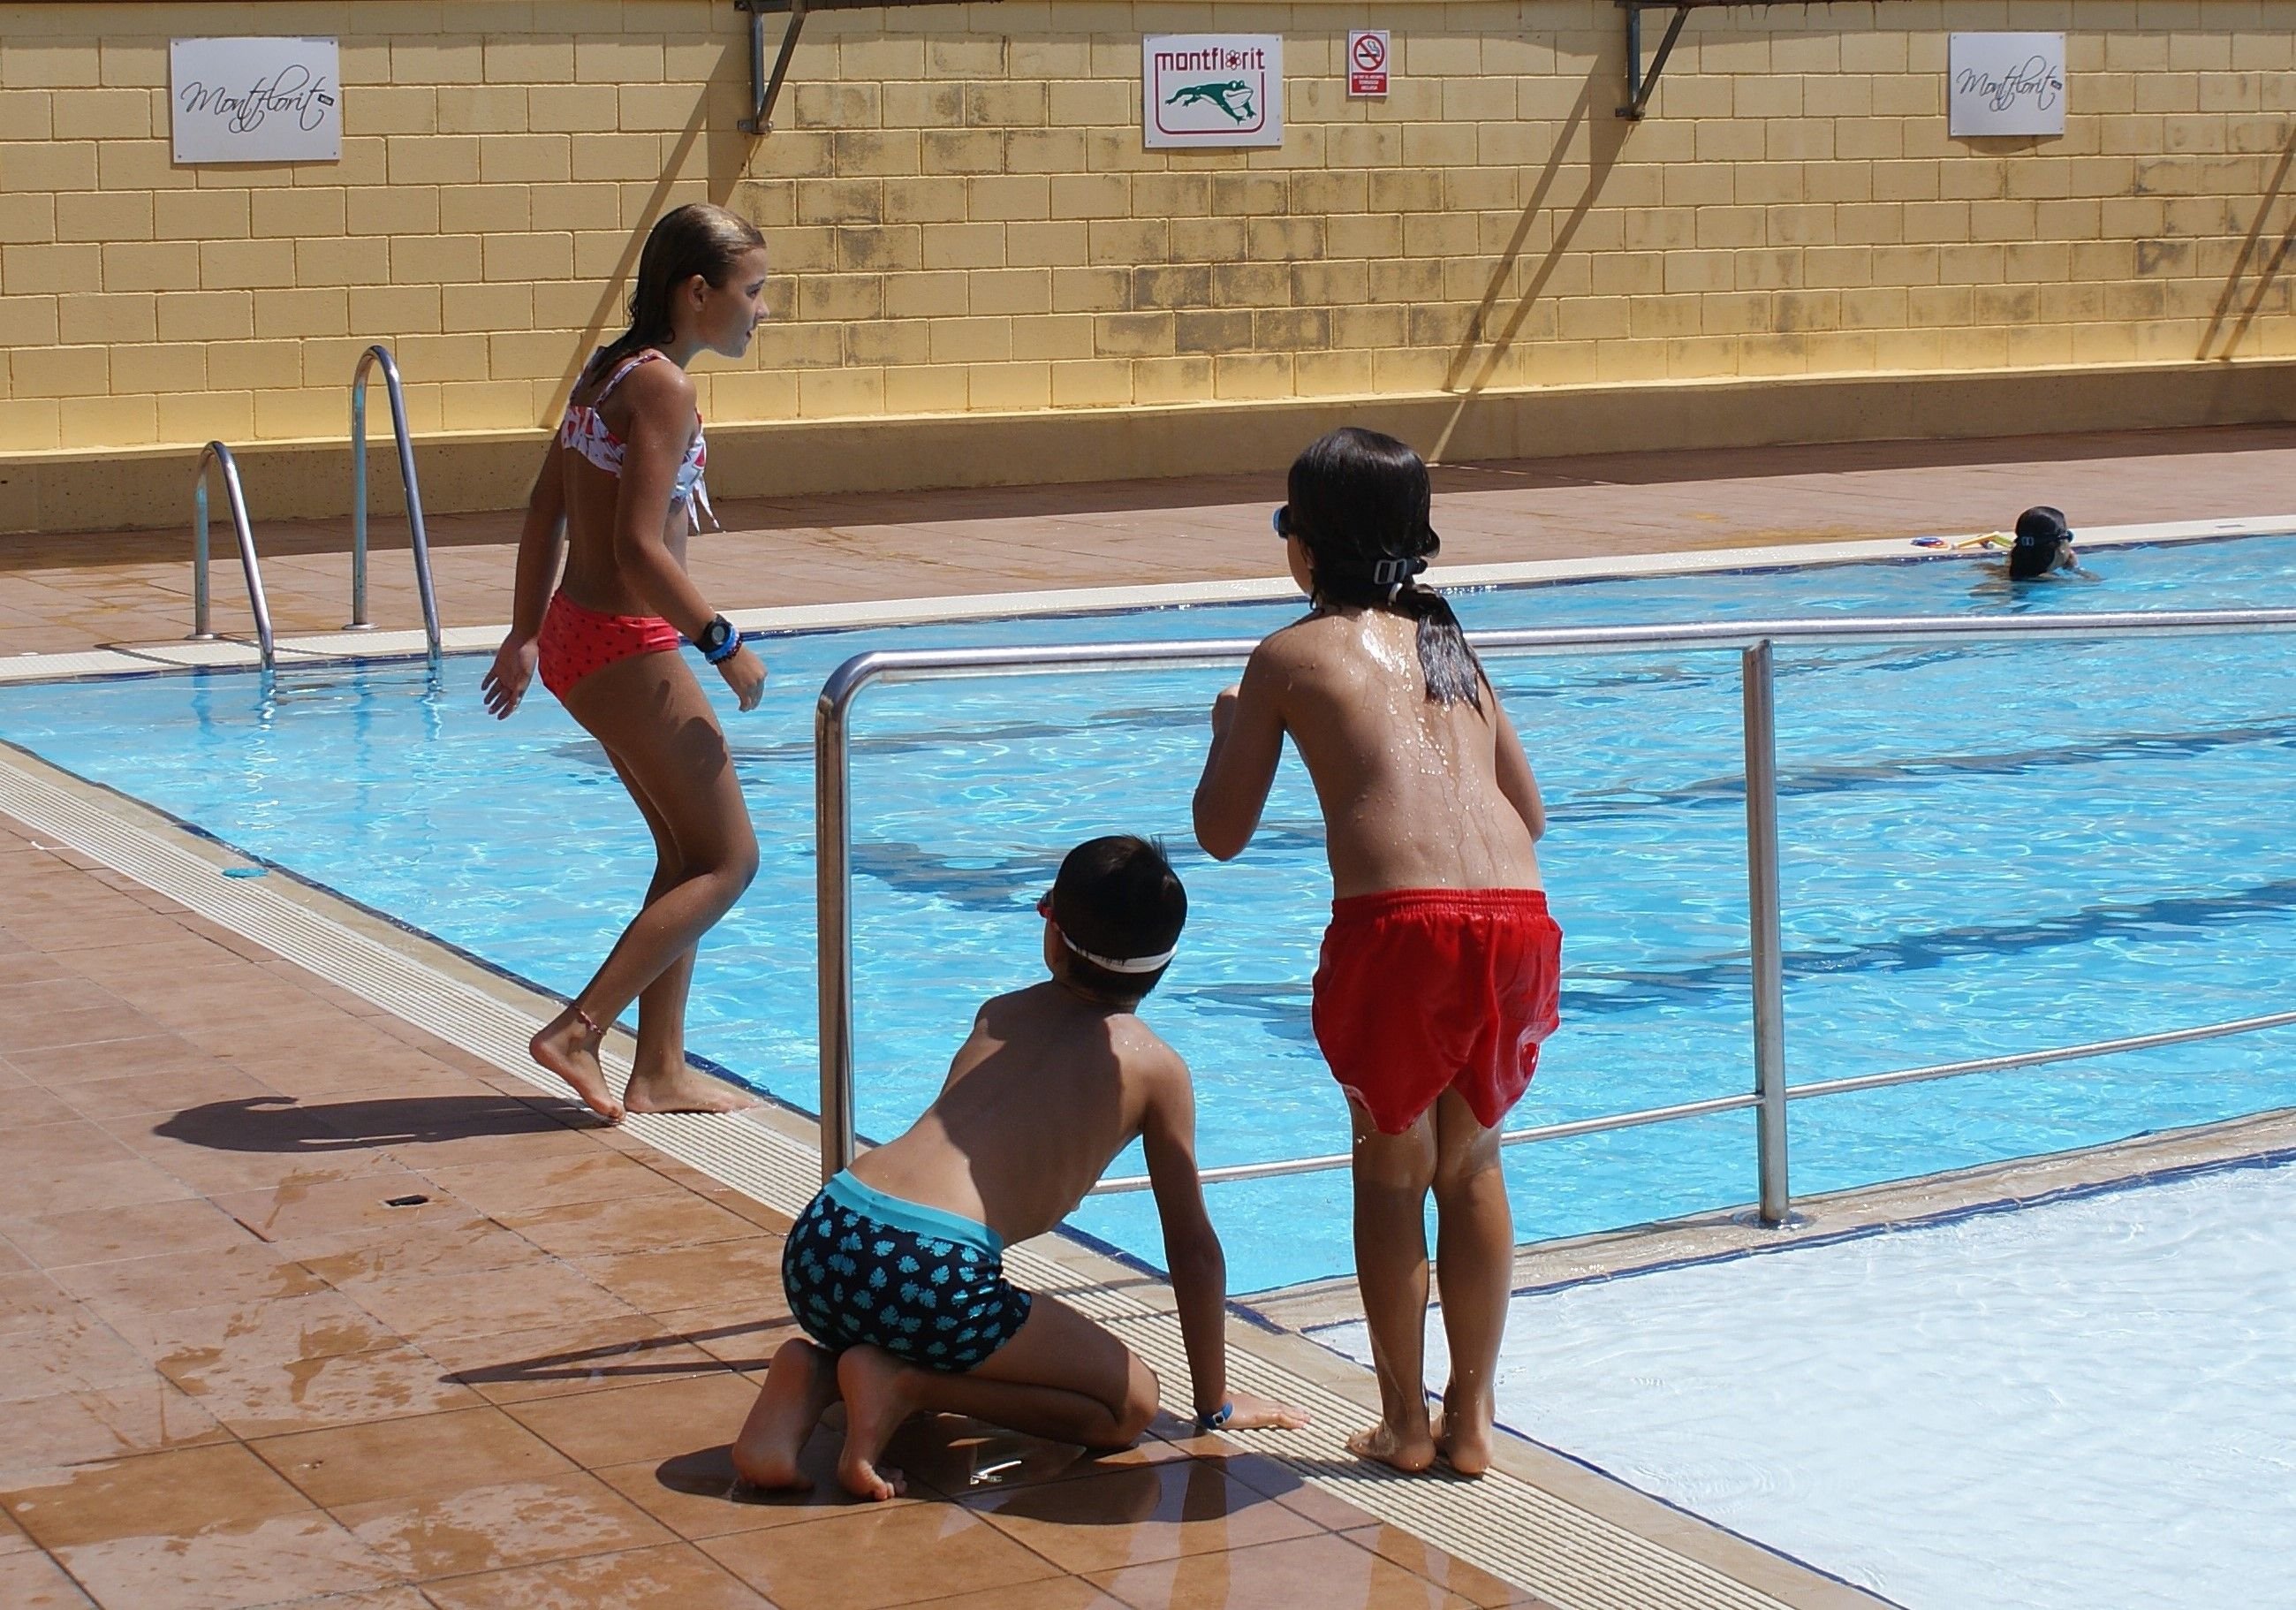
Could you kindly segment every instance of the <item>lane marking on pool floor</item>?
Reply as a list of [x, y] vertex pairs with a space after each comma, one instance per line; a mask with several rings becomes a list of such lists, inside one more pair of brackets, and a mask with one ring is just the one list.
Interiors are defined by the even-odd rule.
[[[787, 633], [1049, 615], [1111, 612], [1219, 604], [1278, 603], [1299, 598], [1297, 585], [1288, 577], [1004, 592], [738, 609], [727, 616], [744, 633]], [[1436, 567], [1427, 572], [1429, 585], [1453, 589], [1803, 567], [1862, 562], [1924, 562], [1996, 556], [1973, 547], [1987, 533], [1961, 533], [1917, 539], [1945, 542], [1943, 549], [1923, 549], [1906, 538], [1762, 545], [1726, 548]], [[0, 683], [203, 669], [246, 669], [260, 662], [257, 649], [243, 637], [226, 636], [209, 640], [107, 645], [83, 651], [0, 657]], [[384, 629], [279, 637], [275, 644], [283, 663], [314, 669], [335, 662], [421, 656], [427, 646], [420, 630]], [[2085, 528], [2079, 544], [2091, 549], [2289, 533], [2296, 529], [2296, 514]], [[506, 624], [447, 627], [440, 637], [447, 654], [494, 650], [508, 630]]]
[[[1808, 1589], [1781, 1599], [1502, 1469], [1474, 1483], [1405, 1477], [1365, 1467], [1343, 1451], [1341, 1431], [1364, 1420], [1364, 1405], [1252, 1351], [1248, 1331], [1231, 1340], [1230, 1376], [1249, 1391], [1307, 1409], [1317, 1423], [1307, 1431], [1242, 1433], [1236, 1442], [1278, 1462], [1299, 1479], [1564, 1610], [1795, 1610], [1795, 1606], [1877, 1605], [1882, 1602], [1763, 1549], [1767, 1572]], [[0, 745], [0, 811], [549, 1095], [564, 1097], [564, 1087], [533, 1064], [525, 1046], [538, 1020], [520, 1007], [255, 880], [221, 875], [249, 864], [231, 850], [155, 818], [147, 827], [124, 801]], [[661, 1153], [794, 1218], [819, 1185], [818, 1156], [795, 1138], [742, 1115], [632, 1114], [622, 1127]], [[1176, 1315], [1119, 1289], [1080, 1284], [1078, 1270], [1026, 1245], [1006, 1259], [1021, 1285], [1052, 1290], [1116, 1330], [1168, 1381], [1186, 1378], [1185, 1354]], [[627, 1060], [615, 1057], [608, 1070], [618, 1083], [627, 1077]]]

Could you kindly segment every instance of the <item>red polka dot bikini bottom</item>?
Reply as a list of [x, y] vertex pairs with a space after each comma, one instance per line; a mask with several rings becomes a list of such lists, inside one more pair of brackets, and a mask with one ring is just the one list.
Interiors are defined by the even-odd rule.
[[636, 655], [678, 649], [683, 640], [673, 626], [661, 617], [607, 614], [577, 604], [562, 591], [553, 595], [538, 641], [538, 670], [545, 688], [562, 700], [575, 684], [603, 667]]

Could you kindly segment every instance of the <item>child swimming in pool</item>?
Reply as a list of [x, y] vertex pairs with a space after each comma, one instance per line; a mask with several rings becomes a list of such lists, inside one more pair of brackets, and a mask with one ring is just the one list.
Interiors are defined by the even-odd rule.
[[[1349, 1440], [1357, 1455], [1414, 1473], [1445, 1457], [1461, 1474], [1480, 1474], [1492, 1459], [1495, 1372], [1509, 1296], [1513, 1232], [1499, 1156], [1499, 1125], [1531, 1080], [1541, 1041], [1557, 1026], [1560, 930], [1547, 912], [1534, 842], [1544, 831], [1544, 809], [1526, 753], [1445, 601], [1413, 579], [1437, 548], [1427, 469], [1408, 446], [1384, 435], [1349, 428], [1318, 439], [1291, 467], [1288, 505], [1275, 514], [1292, 575], [1315, 606], [1307, 617], [1265, 639], [1212, 711], [1212, 742], [1193, 806], [1201, 846], [1221, 860], [1239, 855], [1256, 831], [1288, 733], [1318, 791], [1335, 899], [1313, 987], [1312, 1028], [1348, 1103], [1353, 1131], [1354, 1220], [1358, 1275], [1382, 1402], [1381, 1423]], [[1438, 1205], [1438, 1279], [1452, 1367], [1439, 1424], [1431, 1424], [1423, 1382], [1428, 1266], [1423, 1214], [1431, 1187]]]
[[866, 1154], [825, 1186], [791, 1231], [783, 1255], [783, 1286], [793, 1315], [808, 1336], [783, 1345], [732, 1450], [737, 1472], [760, 1488], [805, 1488], [798, 1456], [829, 1405], [842, 1397], [848, 1420], [838, 1481], [857, 1496], [886, 1500], [905, 1491], [904, 1476], [881, 1458], [888, 1439], [915, 1411], [955, 1413], [1094, 1450], [1122, 1449], [1142, 1434], [1160, 1403], [1155, 1375], [1114, 1335], [1056, 1299], [1016, 1289], [1002, 1272], [1003, 1246], [1050, 1231], [1079, 1203], [1119, 1151], [1140, 1137], [1157, 1201], [1201, 1430], [1304, 1425], [1298, 1412], [1226, 1389], [1224, 1253], [1207, 1215], [1195, 1164], [1193, 1097], [1187, 1065], [1133, 1013], [1170, 964], [1185, 914], [1185, 891], [1157, 847], [1136, 837], [1097, 838], [1070, 851], [1038, 908], [1049, 980], [985, 1003], [934, 1104], [899, 1138]]

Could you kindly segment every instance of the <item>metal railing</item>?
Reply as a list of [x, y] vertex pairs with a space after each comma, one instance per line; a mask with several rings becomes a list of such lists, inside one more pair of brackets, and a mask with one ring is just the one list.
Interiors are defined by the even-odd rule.
[[[1755, 1108], [1759, 1218], [1769, 1226], [1788, 1222], [1791, 1202], [1785, 1105], [1794, 1100], [2100, 1056], [2296, 1024], [2295, 1010], [2156, 1033], [1792, 1086], [1785, 1081], [1782, 923], [1779, 901], [1773, 646], [2234, 635], [2296, 630], [2296, 609], [2024, 616], [2012, 619], [1900, 617], [1778, 620], [1652, 627], [1594, 627], [1472, 633], [1469, 639], [1481, 655], [1573, 655], [1737, 650], [1741, 653], [1754, 1022], [1754, 1087], [1751, 1092], [1505, 1132], [1502, 1142], [1517, 1146]], [[1164, 643], [867, 653], [847, 661], [826, 681], [816, 706], [816, 847], [822, 1161], [824, 1179], [848, 1165], [854, 1154], [849, 716], [859, 694], [872, 685], [1119, 669], [1212, 669], [1241, 664], [1257, 640], [1224, 639]], [[1347, 1167], [1352, 1157], [1343, 1154], [1203, 1170], [1207, 1184]], [[1102, 1181], [1095, 1195], [1148, 1188], [1145, 1176]]]
[[367, 610], [367, 476], [365, 407], [369, 370], [380, 363], [386, 385], [394, 431], [430, 664], [436, 670], [441, 658], [441, 634], [414, 459], [399, 372], [388, 348], [376, 343], [366, 348], [358, 359], [351, 388], [351, 426], [353, 545], [350, 620], [345, 629], [356, 631], [372, 629]]
[[194, 531], [193, 627], [190, 641], [213, 641], [217, 635], [210, 628], [209, 466], [211, 462], [220, 466], [257, 634], [261, 664], [266, 672], [273, 669], [275, 661], [272, 625], [238, 470], [230, 448], [220, 441], [210, 441], [202, 448], [194, 477]]

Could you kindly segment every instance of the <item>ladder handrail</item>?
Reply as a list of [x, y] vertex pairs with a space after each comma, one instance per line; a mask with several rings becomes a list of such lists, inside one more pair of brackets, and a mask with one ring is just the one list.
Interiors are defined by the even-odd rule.
[[367, 346], [358, 359], [351, 388], [351, 434], [353, 490], [352, 617], [346, 630], [368, 629], [366, 601], [367, 558], [367, 485], [365, 444], [365, 399], [369, 369], [380, 362], [387, 389], [409, 525], [430, 665], [436, 669], [441, 659], [441, 637], [419, 486], [399, 373], [388, 347], [379, 343]]
[[190, 640], [207, 641], [216, 637], [209, 625], [209, 522], [208, 467], [211, 460], [221, 467], [258, 637], [261, 665], [267, 673], [275, 667], [272, 625], [239, 474], [231, 449], [220, 440], [210, 440], [201, 450], [194, 479], [194, 628]]

